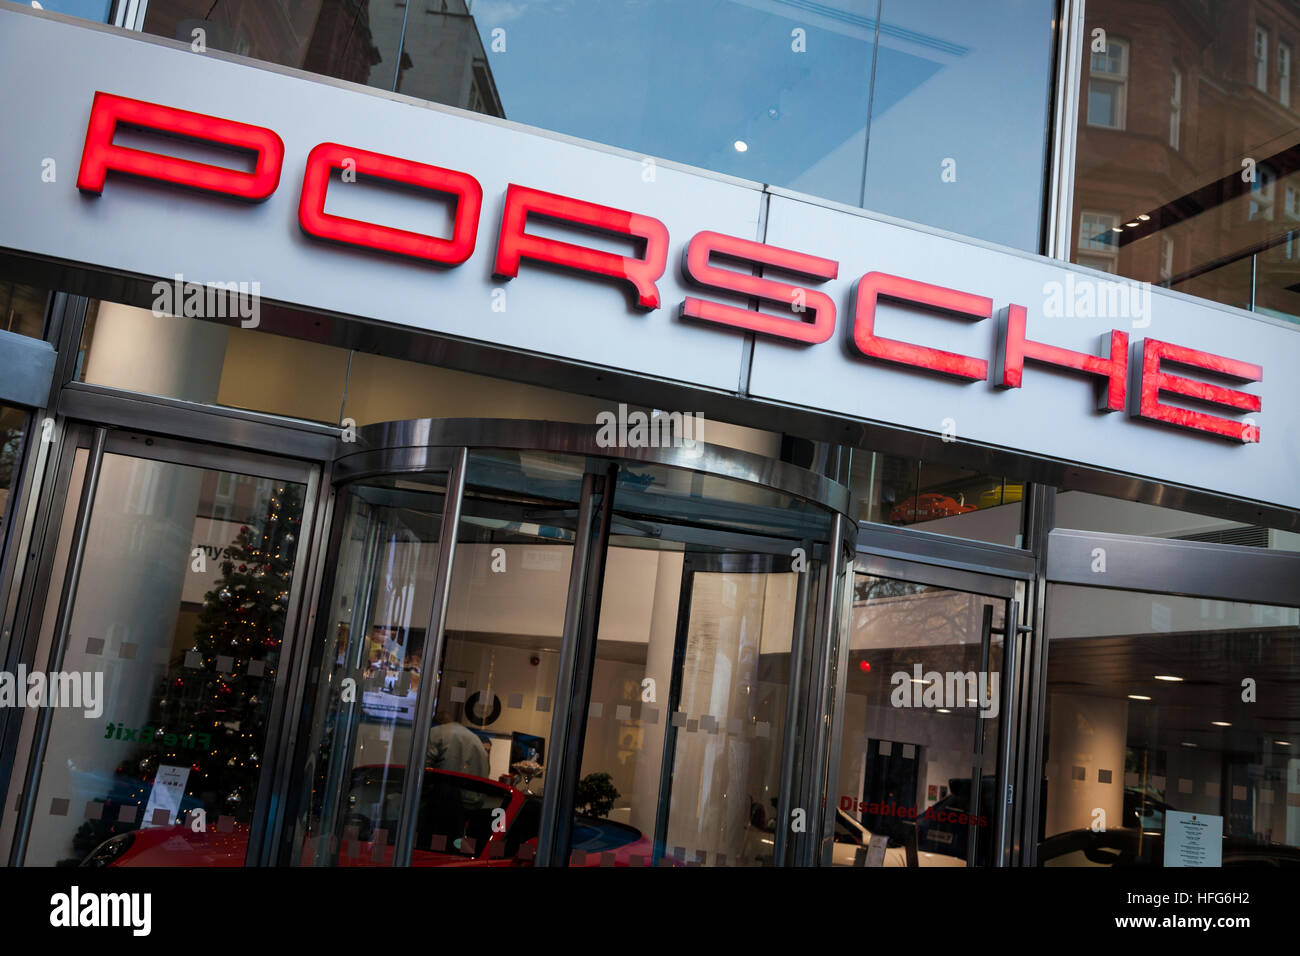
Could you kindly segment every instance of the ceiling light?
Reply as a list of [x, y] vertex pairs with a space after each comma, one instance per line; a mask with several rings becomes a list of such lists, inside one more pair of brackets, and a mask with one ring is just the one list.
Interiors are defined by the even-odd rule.
[[1146, 214], [1141, 214], [1136, 218], [1140, 221], [1149, 221], [1151, 217]]
[[1140, 224], [1136, 220], [1125, 224], [1127, 228], [1135, 228]]
[[1192, 748], [1196, 748], [1197, 744], [1190, 742], [1183, 741], [1181, 745], [1184, 747]]
[[1149, 701], [1153, 699], [1148, 696], [1132, 694], [1128, 695], [1129, 699], [1141, 701]]
[[1230, 727], [1232, 723], [1224, 721], [1211, 721], [1212, 725], [1220, 727]]
[[945, 708], [940, 708], [936, 711], [939, 713], [943, 713], [946, 714], [951, 712], [949, 709]]
[[1180, 677], [1171, 675], [1154, 675], [1154, 679], [1157, 680], [1169, 682], [1182, 682], [1184, 679]]
[[1291, 746], [1291, 743], [1288, 741], [1278, 740], [1274, 743], [1280, 746]]
[[748, 151], [748, 146], [746, 142], [742, 140], [737, 140], [732, 144], [735, 150], [742, 153]]

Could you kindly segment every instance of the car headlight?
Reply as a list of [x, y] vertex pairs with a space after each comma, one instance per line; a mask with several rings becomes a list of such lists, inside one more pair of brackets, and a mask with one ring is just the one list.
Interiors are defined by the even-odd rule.
[[110, 838], [102, 843], [91, 852], [80, 865], [84, 867], [104, 867], [110, 865], [124, 854], [132, 845], [135, 839], [135, 831], [129, 831]]

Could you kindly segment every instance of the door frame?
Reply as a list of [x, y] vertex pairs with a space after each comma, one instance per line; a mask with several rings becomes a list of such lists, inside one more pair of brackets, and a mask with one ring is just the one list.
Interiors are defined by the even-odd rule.
[[[331, 524], [340, 525], [336, 497], [350, 483], [376, 477], [446, 471], [454, 460], [445, 503], [434, 599], [426, 617], [426, 673], [441, 672], [448, 594], [455, 555], [455, 533], [464, 496], [468, 456], [477, 450], [514, 450], [587, 456], [586, 474], [576, 511], [577, 525], [561, 654], [568, 665], [557, 677], [551, 732], [550, 764], [557, 770], [544, 799], [536, 865], [567, 866], [572, 791], [585, 726], [603, 578], [618, 469], [641, 462], [660, 464], [704, 475], [714, 475], [781, 491], [823, 507], [831, 519], [833, 531], [825, 559], [828, 572], [817, 607], [815, 666], [810, 669], [811, 686], [823, 702], [833, 699], [836, 662], [848, 649], [837, 637], [842, 611], [829, 600], [839, 582], [849, 579], [856, 527], [849, 518], [850, 490], [823, 475], [747, 452], [718, 446], [609, 448], [600, 445], [593, 426], [539, 421], [458, 419], [420, 419], [369, 425], [356, 430], [356, 441], [342, 447], [328, 474]], [[305, 680], [299, 675], [296, 749], [287, 766], [300, 766], [309, 733], [308, 700], [314, 700], [321, 668], [308, 659], [318, 646], [300, 655], [300, 668], [311, 675]], [[404, 787], [402, 816], [393, 858], [394, 866], [409, 865], [422, 778], [418, 774]], [[295, 827], [283, 818], [296, 804], [286, 790], [276, 826], [276, 858], [266, 862], [296, 863], [297, 850], [289, 843]], [[435, 681], [421, 681], [412, 743], [427, 735], [436, 702]], [[827, 830], [820, 813], [808, 821], [807, 838], [795, 838], [792, 859], [812, 864], [817, 844], [814, 835]], [[316, 614], [333, 581], [317, 579], [306, 640], [320, 644], [317, 631], [327, 622]], [[821, 807], [820, 800], [808, 795], [824, 786], [824, 772], [809, 787], [794, 783], [799, 806]], [[323, 578], [330, 578], [338, 547], [338, 527], [330, 529], [328, 554], [321, 562]], [[823, 727], [814, 739], [823, 771], [828, 751]], [[810, 725], [819, 723], [818, 707], [808, 707], [805, 716]], [[749, 540], [749, 536], [716, 532], [715, 537]]]
[[[993, 817], [994, 833], [991, 867], [1013, 865], [1016, 797], [1014, 782], [1023, 753], [1026, 713], [1024, 698], [1028, 687], [1027, 650], [1033, 629], [1026, 623], [1029, 587], [1033, 579], [1033, 556], [1001, 547], [928, 534], [923, 553], [905, 554], [892, 547], [899, 532], [888, 527], [863, 524], [851, 573], [863, 574], [993, 598], [1002, 602], [1004, 627], [990, 631], [1003, 637], [1003, 661], [1001, 675], [997, 750], [991, 757], [995, 776], [993, 792], [997, 803]], [[840, 686], [832, 711], [836, 744], [827, 785], [838, 780], [839, 742], [842, 738], [845, 697]], [[989, 753], [982, 751], [978, 777], [982, 778], [991, 761]], [[1005, 559], [999, 573], [991, 572], [988, 555]], [[831, 866], [831, 847], [825, 846], [821, 865]], [[972, 796], [977, 801], [980, 788], [972, 773]], [[852, 596], [854, 588], [851, 581], [846, 591]]]
[[[280, 648], [280, 668], [268, 717], [245, 864], [259, 861], [274, 801], [272, 791], [278, 771], [279, 743], [286, 717], [292, 673], [297, 659], [307, 573], [317, 548], [321, 467], [314, 463], [230, 447], [163, 436], [136, 429], [76, 421], [61, 421], [55, 439], [59, 448], [43, 498], [50, 503], [43, 513], [39, 551], [25, 569], [7, 666], [21, 663], [31, 670], [58, 671], [67, 651], [70, 627], [104, 455], [109, 454], [298, 483], [304, 486], [303, 514], [292, 583]], [[48, 707], [24, 711], [5, 728], [5, 745], [15, 747], [14, 768], [23, 772], [10, 775], [4, 810], [17, 813], [6, 825], [0, 853], [10, 866], [23, 866], [53, 715]], [[48, 639], [42, 636], [46, 624], [49, 586], [60, 562], [64, 571], [58, 598], [51, 609], [52, 623]], [[80, 482], [75, 518], [65, 539], [61, 532], [74, 482]], [[85, 460], [77, 465], [78, 452], [85, 449]]]

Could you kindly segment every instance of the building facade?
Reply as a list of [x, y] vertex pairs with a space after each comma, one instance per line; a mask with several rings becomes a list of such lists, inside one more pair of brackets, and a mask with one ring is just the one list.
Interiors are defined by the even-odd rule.
[[658, 1], [54, 0], [0, 5], [7, 141], [0, 153], [0, 655], [0, 853], [10, 866], [682, 866], [1270, 866], [1300, 860], [1300, 384], [1286, 369], [1300, 359], [1295, 55], [1300, 12], [1279, 0], [1038, 0], [979, 7], [951, 0]]

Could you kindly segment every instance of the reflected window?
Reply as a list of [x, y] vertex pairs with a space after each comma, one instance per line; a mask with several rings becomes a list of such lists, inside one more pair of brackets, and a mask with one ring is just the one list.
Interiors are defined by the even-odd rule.
[[1091, 73], [1088, 85], [1088, 99], [1087, 122], [1091, 125], [1122, 131], [1125, 127], [1128, 74], [1128, 43], [1119, 39], [1109, 37], [1105, 50], [1091, 54]]
[[1076, 258], [1077, 263], [1099, 270], [1114, 273], [1117, 255], [1117, 234], [1120, 230], [1117, 216], [1111, 213], [1084, 211], [1079, 219], [1078, 247], [1080, 251]]
[[1259, 219], [1270, 220], [1274, 219], [1274, 204], [1276, 180], [1276, 176], [1271, 166], [1261, 164], [1257, 167], [1255, 179], [1251, 185], [1251, 198], [1249, 208], [1249, 219], [1254, 220]]
[[1266, 29], [1257, 26], [1255, 30], [1253, 55], [1254, 67], [1254, 82], [1257, 89], [1263, 93], [1268, 93], [1268, 59], [1269, 35]]
[[1288, 44], [1279, 44], [1278, 53], [1278, 96], [1280, 104], [1285, 107], [1289, 107], [1291, 103], [1291, 49]]
[[1180, 148], [1182, 113], [1182, 84], [1183, 76], [1182, 71], [1175, 67], [1171, 73], [1170, 114], [1169, 125], [1169, 146], [1176, 150]]

